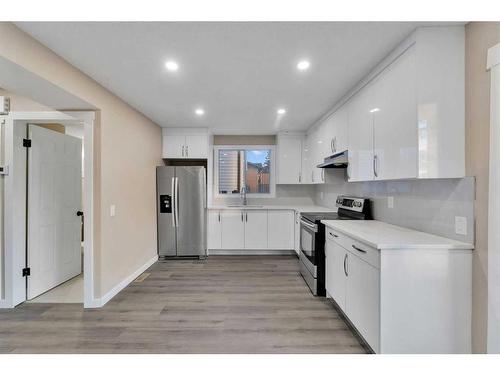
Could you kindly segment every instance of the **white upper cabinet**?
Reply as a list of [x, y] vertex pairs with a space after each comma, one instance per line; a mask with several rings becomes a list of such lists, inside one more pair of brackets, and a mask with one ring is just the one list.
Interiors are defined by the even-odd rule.
[[207, 135], [186, 135], [185, 142], [186, 148], [185, 152], [186, 158], [202, 159], [206, 159], [208, 154], [208, 139]]
[[322, 124], [322, 130], [320, 133], [324, 140], [323, 151], [323, 158], [347, 150], [348, 144], [348, 111], [347, 106], [342, 106], [325, 120]]
[[304, 136], [298, 135], [283, 135], [279, 134], [277, 141], [277, 184], [298, 184], [302, 183], [302, 156], [303, 140]]
[[373, 140], [374, 156], [374, 180], [387, 180], [417, 177], [417, 165], [418, 147], [416, 93], [415, 59], [415, 48], [414, 45], [387, 68], [374, 83], [375, 100], [373, 112], [374, 136]]
[[373, 129], [373, 115], [375, 98], [373, 85], [369, 84], [348, 102], [348, 106], [349, 128], [348, 133], [349, 145], [348, 154], [349, 162], [348, 171], [349, 181], [360, 181], [373, 180], [374, 176]]
[[197, 128], [162, 128], [163, 142], [162, 146], [163, 150], [163, 158], [168, 159], [208, 159], [209, 137], [207, 129]]
[[461, 25], [452, 27], [420, 28], [377, 68], [379, 73], [366, 79], [368, 83], [357, 92], [345, 105], [348, 109], [348, 123], [349, 181], [389, 180], [415, 178], [456, 178], [465, 176], [464, 66], [464, 29]]
[[302, 183], [309, 184], [313, 184], [312, 174], [313, 166], [312, 151], [310, 145], [310, 140], [309, 136], [305, 136], [303, 140], [302, 157]]
[[163, 158], [183, 158], [185, 150], [185, 135], [169, 135], [167, 136], [163, 135], [163, 141], [162, 145], [163, 151]]

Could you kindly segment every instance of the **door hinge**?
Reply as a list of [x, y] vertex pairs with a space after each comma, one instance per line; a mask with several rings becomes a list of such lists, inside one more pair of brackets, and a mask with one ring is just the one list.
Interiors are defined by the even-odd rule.
[[27, 268], [23, 268], [22, 273], [22, 275], [23, 277], [30, 276], [30, 269], [28, 266]]
[[29, 139], [23, 139], [23, 147], [27, 147], [27, 148], [31, 147], [31, 140]]

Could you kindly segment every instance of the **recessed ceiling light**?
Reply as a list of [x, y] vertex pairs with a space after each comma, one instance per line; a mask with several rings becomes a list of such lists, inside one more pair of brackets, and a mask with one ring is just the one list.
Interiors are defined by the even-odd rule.
[[277, 110], [277, 114], [281, 115], [286, 113], [286, 110], [283, 108], [281, 108]]
[[199, 116], [200, 116], [204, 115], [205, 111], [201, 108], [197, 108], [195, 111], [195, 114]]
[[177, 63], [175, 61], [169, 60], [171, 61], [167, 61], [165, 64], [166, 69], [170, 71], [177, 71], [179, 67]]
[[369, 111], [371, 113], [379, 112], [381, 110], [378, 108], [374, 108]]
[[310, 62], [306, 60], [302, 60], [304, 61], [300, 61], [297, 65], [297, 69], [300, 70], [307, 70], [310, 66]]

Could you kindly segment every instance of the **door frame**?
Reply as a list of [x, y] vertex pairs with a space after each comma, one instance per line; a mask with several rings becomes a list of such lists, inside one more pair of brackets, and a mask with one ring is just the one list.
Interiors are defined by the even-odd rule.
[[[95, 111], [69, 111], [65, 112], [53, 111], [45, 111], [41, 112], [12, 112], [7, 115], [0, 116], [0, 120], [4, 126], [5, 146], [5, 166], [12, 166], [14, 155], [14, 127], [15, 121], [37, 122], [43, 121], [48, 122], [81, 122], [84, 126], [84, 184], [83, 189], [84, 231], [84, 296], [83, 307], [88, 308], [101, 306], [100, 300], [95, 298], [94, 278], [94, 237], [93, 233], [94, 213], [93, 208], [94, 198], [93, 179], [94, 175], [93, 168], [94, 151], [93, 136], [95, 116]], [[0, 295], [0, 308], [11, 308], [26, 300], [26, 294], [24, 298], [14, 295], [15, 285], [25, 284], [25, 279], [14, 272], [15, 248], [23, 247], [26, 251], [25, 244], [18, 244], [18, 240], [14, 235], [14, 213], [16, 208], [11, 200], [6, 197], [13, 197], [16, 192], [13, 182], [13, 169], [9, 168], [9, 175], [1, 177], [5, 179], [4, 200], [5, 204], [4, 211], [4, 271], [0, 275], [3, 279], [3, 295]]]

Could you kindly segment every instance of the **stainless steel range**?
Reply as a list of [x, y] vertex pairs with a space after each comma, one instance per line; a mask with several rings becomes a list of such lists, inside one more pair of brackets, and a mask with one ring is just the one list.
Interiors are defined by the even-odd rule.
[[301, 274], [314, 295], [321, 296], [326, 296], [325, 285], [325, 227], [320, 220], [361, 220], [372, 219], [369, 199], [344, 196], [338, 196], [336, 202], [338, 208], [338, 212], [317, 212], [311, 213], [307, 212], [301, 213], [300, 230], [300, 270]]

